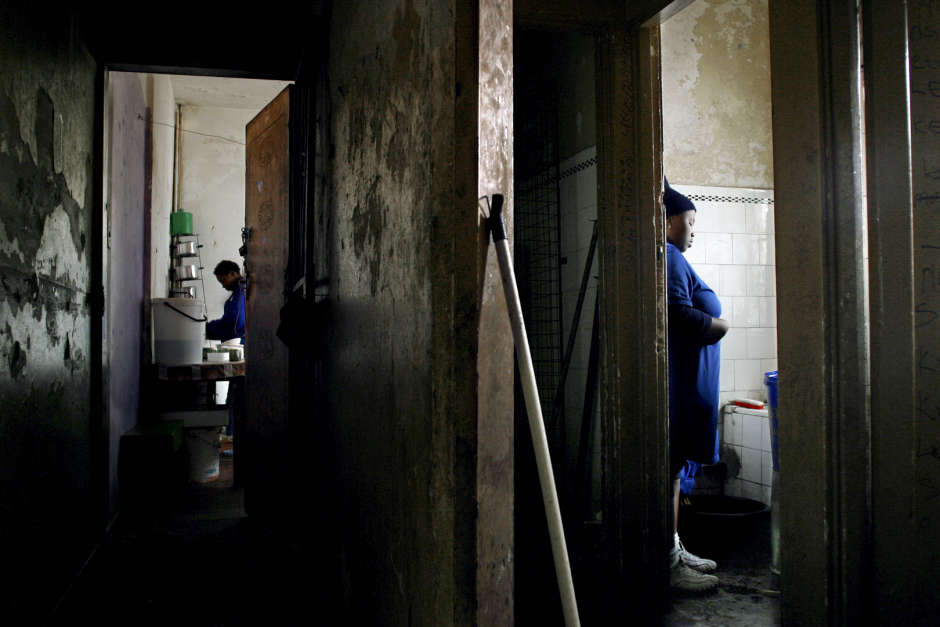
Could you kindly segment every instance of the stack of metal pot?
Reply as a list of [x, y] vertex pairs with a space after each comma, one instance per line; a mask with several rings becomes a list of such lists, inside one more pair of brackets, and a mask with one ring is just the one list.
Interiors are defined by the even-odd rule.
[[202, 280], [202, 270], [199, 250], [201, 246], [198, 242], [198, 236], [191, 234], [173, 234], [171, 238], [171, 289], [170, 298], [196, 298], [196, 289], [192, 282]]

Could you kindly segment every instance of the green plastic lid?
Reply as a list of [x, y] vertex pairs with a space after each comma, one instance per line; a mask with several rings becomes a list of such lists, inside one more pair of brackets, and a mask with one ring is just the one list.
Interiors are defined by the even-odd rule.
[[182, 211], [172, 212], [170, 218], [170, 235], [193, 235], [193, 218], [191, 213]]

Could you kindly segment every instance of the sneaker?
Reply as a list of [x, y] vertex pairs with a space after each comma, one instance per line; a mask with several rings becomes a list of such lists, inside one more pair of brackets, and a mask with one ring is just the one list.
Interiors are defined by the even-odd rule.
[[712, 575], [707, 575], [692, 569], [681, 562], [671, 569], [670, 585], [674, 589], [693, 592], [703, 592], [714, 588], [718, 583], [718, 578]]
[[696, 571], [703, 573], [709, 573], [713, 571], [717, 568], [716, 562], [696, 556], [687, 551], [682, 544], [677, 534], [675, 540], [676, 548], [678, 552], [681, 563]]

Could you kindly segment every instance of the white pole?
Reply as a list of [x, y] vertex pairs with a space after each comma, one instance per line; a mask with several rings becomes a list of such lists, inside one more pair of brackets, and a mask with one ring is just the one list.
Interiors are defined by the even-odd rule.
[[517, 356], [529, 423], [533, 441], [554, 558], [555, 569], [561, 597], [566, 627], [579, 627], [580, 623], [554, 478], [532, 360], [525, 330], [520, 301], [502, 215], [503, 195], [494, 194], [489, 220], [498, 259]]

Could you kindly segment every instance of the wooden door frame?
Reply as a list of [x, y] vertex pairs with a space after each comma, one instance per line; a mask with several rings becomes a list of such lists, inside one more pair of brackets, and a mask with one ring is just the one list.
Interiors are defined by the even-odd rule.
[[865, 118], [878, 121], [866, 127], [870, 287], [871, 395], [871, 460], [873, 588], [879, 624], [914, 624], [912, 596], [919, 587], [913, 555], [917, 554], [913, 522], [908, 505], [915, 502], [916, 480], [916, 433], [914, 313], [915, 308], [913, 275], [914, 259], [910, 88], [908, 82], [908, 20], [904, 7], [863, 0], [865, 77]]
[[661, 196], [662, 160], [659, 43], [659, 27], [612, 25], [597, 37], [598, 203], [598, 228], [601, 365], [601, 411], [603, 450], [603, 516], [608, 576], [618, 589], [631, 591], [623, 601], [625, 607], [647, 607], [652, 615], [659, 611], [668, 585], [668, 538], [671, 525], [672, 496], [668, 476], [668, 368], [666, 347], [665, 236]]
[[[779, 398], [781, 489], [781, 616], [784, 624], [845, 625], [860, 623], [877, 606], [870, 576], [875, 563], [871, 550], [871, 421], [866, 389], [869, 345], [866, 323], [868, 296], [864, 279], [864, 187], [861, 164], [859, 22], [853, 3], [798, 1], [770, 5], [771, 60], [774, 139], [777, 301], [780, 386]], [[878, 290], [881, 257], [910, 255], [910, 249], [892, 252], [877, 247], [872, 249], [873, 284]], [[892, 314], [872, 304], [873, 329]], [[881, 368], [899, 366], [898, 359], [879, 352]], [[903, 274], [897, 277], [897, 291], [905, 291]], [[882, 392], [873, 379], [873, 398]]]
[[604, 612], [653, 619], [661, 613], [668, 591], [668, 541], [671, 534], [672, 495], [668, 475], [668, 406], [665, 310], [665, 230], [661, 200], [662, 160], [659, 41], [658, 23], [688, 4], [690, 0], [644, 2], [628, 7], [621, 3], [601, 0], [588, 6], [557, 0], [550, 2], [515, 2], [515, 26], [579, 33], [595, 37], [598, 177], [598, 234], [601, 364], [601, 424], [603, 444], [603, 523], [606, 595], [613, 606]]

